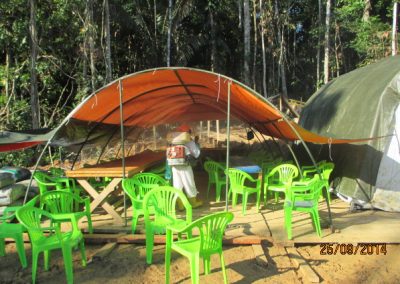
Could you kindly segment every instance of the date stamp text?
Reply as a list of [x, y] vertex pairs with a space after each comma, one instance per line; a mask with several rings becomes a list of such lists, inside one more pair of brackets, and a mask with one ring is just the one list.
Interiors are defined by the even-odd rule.
[[370, 243], [359, 243], [355, 244], [347, 243], [324, 243], [320, 245], [320, 255], [335, 255], [339, 254], [344, 255], [386, 255], [387, 251], [386, 244]]

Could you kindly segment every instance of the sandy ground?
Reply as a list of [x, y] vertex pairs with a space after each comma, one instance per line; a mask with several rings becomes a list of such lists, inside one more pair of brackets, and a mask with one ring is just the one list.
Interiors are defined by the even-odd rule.
[[[400, 283], [400, 272], [398, 265], [400, 246], [396, 245], [387, 245], [387, 254], [358, 255], [320, 255], [321, 249], [319, 245], [316, 246], [306, 246], [297, 248], [298, 252], [308, 261], [323, 283]], [[154, 253], [154, 264], [148, 266], [145, 262], [145, 251], [144, 246], [135, 245], [118, 245], [105, 259], [90, 261], [85, 269], [81, 264], [79, 251], [74, 251], [74, 279], [76, 283], [163, 283], [165, 274], [164, 261], [164, 246], [156, 246]], [[229, 283], [311, 283], [295, 266], [287, 256], [285, 248], [281, 247], [273, 247], [265, 248], [268, 261], [268, 267], [259, 266], [255, 261], [252, 246], [226, 246], [224, 250], [225, 259]], [[26, 243], [26, 249], [29, 265], [28, 269], [22, 269], [15, 251], [15, 245], [11, 243], [6, 246], [6, 256], [0, 259], [0, 283], [30, 283], [31, 276], [30, 259], [31, 261], [30, 245]], [[37, 283], [62, 283], [66, 281], [61, 253], [60, 251], [53, 251], [49, 271], [44, 271], [42, 260], [40, 260]], [[190, 271], [187, 259], [173, 252], [172, 258], [171, 273], [171, 283], [190, 283]], [[216, 255], [212, 260], [212, 274], [204, 275], [201, 267], [201, 283], [222, 283], [222, 275], [218, 258]], [[86, 251], [89, 259], [101, 246], [86, 245]]]

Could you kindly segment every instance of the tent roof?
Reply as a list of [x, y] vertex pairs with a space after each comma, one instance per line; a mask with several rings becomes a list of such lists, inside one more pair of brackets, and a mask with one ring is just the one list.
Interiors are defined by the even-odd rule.
[[120, 95], [119, 84], [122, 84], [123, 120], [125, 126], [136, 126], [146, 128], [155, 125], [170, 123], [176, 123], [206, 120], [225, 119], [227, 111], [228, 89], [228, 84], [231, 83], [231, 116], [249, 124], [263, 134], [290, 140], [299, 140], [298, 134], [306, 141], [316, 143], [337, 143], [358, 142], [354, 140], [338, 139], [332, 140], [328, 137], [320, 136], [304, 129], [294, 122], [284, 119], [283, 114], [264, 98], [254, 91], [237, 81], [222, 75], [202, 70], [190, 68], [173, 67], [171, 68], [158, 68], [135, 73], [121, 78], [104, 87], [93, 94], [74, 110], [70, 117], [74, 120], [83, 122], [113, 125], [120, 125]]
[[21, 150], [27, 148], [35, 146], [39, 144], [47, 142], [53, 135], [55, 131], [49, 131], [49, 129], [39, 129], [23, 132], [14, 132], [4, 131], [0, 132], [0, 152], [5, 152]]
[[372, 127], [386, 129], [392, 118], [394, 110], [400, 100], [399, 92], [400, 80], [400, 56], [391, 56], [377, 62], [355, 70], [345, 74], [331, 81], [325, 85], [308, 100], [302, 111], [299, 123], [305, 128], [320, 135], [329, 136], [337, 138], [342, 137], [352, 138], [369, 137], [374, 137], [377, 135], [385, 135], [388, 133], [374, 133]]

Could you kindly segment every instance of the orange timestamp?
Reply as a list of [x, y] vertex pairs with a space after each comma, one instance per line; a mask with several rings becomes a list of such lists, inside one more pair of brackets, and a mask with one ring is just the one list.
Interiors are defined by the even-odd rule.
[[320, 245], [320, 255], [334, 255], [338, 254], [345, 255], [386, 255], [387, 251], [386, 244], [382, 243], [359, 243], [355, 244], [347, 243], [324, 243]]

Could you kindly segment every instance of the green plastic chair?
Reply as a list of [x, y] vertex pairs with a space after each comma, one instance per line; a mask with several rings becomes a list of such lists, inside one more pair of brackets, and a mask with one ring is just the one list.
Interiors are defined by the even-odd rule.
[[55, 167], [50, 167], [49, 170], [50, 174], [55, 177], [64, 177], [65, 175], [65, 173], [63, 169]]
[[[122, 187], [125, 192], [131, 200], [133, 212], [132, 215], [132, 232], [134, 235], [136, 228], [139, 216], [144, 216], [143, 199], [146, 193], [155, 188], [161, 186], [167, 185], [167, 181], [158, 175], [153, 173], [139, 173], [133, 177], [122, 181]], [[149, 207], [150, 213], [154, 212], [153, 211], [153, 207]]]
[[318, 202], [320, 194], [321, 189], [324, 185], [324, 180], [320, 179], [317, 173], [312, 180], [307, 181], [293, 182], [290, 186], [286, 193], [284, 207], [285, 222], [285, 226], [289, 240], [292, 239], [292, 211], [298, 211], [305, 212], [309, 213], [316, 229], [317, 234], [320, 238], [322, 236], [318, 210]]
[[[309, 179], [319, 171], [324, 181], [324, 187], [326, 195], [329, 204], [331, 201], [329, 189], [330, 187], [329, 180], [330, 176], [333, 170], [335, 165], [331, 162], [326, 162], [325, 160], [317, 163], [318, 170], [313, 166], [306, 166], [302, 167], [303, 179], [303, 181], [307, 181]], [[322, 189], [321, 191], [321, 196], [322, 194]]]
[[[86, 258], [83, 235], [79, 229], [74, 214], [69, 215], [72, 226], [72, 230], [67, 232], [61, 232], [59, 226], [42, 227], [41, 222], [45, 219], [49, 219], [53, 224], [58, 222], [57, 216], [54, 216], [48, 212], [32, 206], [22, 206], [16, 213], [17, 218], [21, 224], [25, 226], [28, 232], [30, 238], [32, 249], [32, 282], [35, 283], [36, 279], [38, 256], [42, 251], [44, 255], [44, 266], [45, 270], [49, 270], [50, 251], [56, 249], [61, 249], [63, 256], [65, 269], [66, 273], [67, 283], [73, 283], [72, 248], [79, 246], [80, 248], [82, 259], [82, 265], [86, 267]], [[62, 222], [67, 217], [63, 216]], [[50, 232], [50, 234], [45, 234], [46, 232]]]
[[11, 223], [15, 216], [15, 212], [21, 207], [19, 206], [15, 207], [7, 207], [4, 211], [2, 216], [0, 216], [0, 256], [5, 256], [5, 238], [11, 238], [15, 240], [17, 250], [22, 267], [25, 268], [27, 267], [27, 261], [25, 253], [23, 237], [24, 228], [21, 224], [17, 223]]
[[[222, 238], [227, 225], [229, 223], [233, 220], [233, 214], [230, 212], [220, 212], [208, 215], [196, 220], [190, 224], [183, 228], [179, 229], [175, 227], [167, 226], [166, 246], [165, 257], [165, 269], [166, 273], [165, 280], [166, 284], [170, 282], [170, 269], [171, 249], [188, 258], [190, 262], [192, 283], [199, 283], [199, 258], [203, 258], [204, 272], [206, 275], [210, 273], [211, 269], [211, 265], [210, 261], [211, 255], [218, 253], [220, 257], [221, 266], [225, 283], [227, 283], [227, 278], [222, 247]], [[183, 233], [189, 236], [186, 240], [181, 238], [175, 241], [173, 239], [173, 233], [177, 233], [179, 238]], [[200, 234], [197, 236], [192, 236], [196, 233]]]
[[[40, 196], [40, 200], [41, 208], [44, 208], [48, 211], [59, 220], [63, 220], [70, 221], [70, 215], [73, 214], [78, 222], [82, 217], [86, 217], [88, 223], [89, 231], [92, 235], [93, 231], [90, 208], [90, 201], [89, 197], [83, 198], [66, 191], [54, 190], [56, 191], [49, 191]], [[79, 204], [78, 208], [84, 206], [84, 211], [76, 211], [76, 205]]]
[[[158, 234], [165, 233], [166, 227], [180, 229], [192, 222], [192, 208], [184, 193], [180, 190], [170, 186], [161, 186], [148, 192], [144, 197], [143, 202], [146, 236], [146, 262], [151, 265], [152, 261], [152, 252], [154, 245], [154, 234]], [[176, 214], [176, 205], [178, 198], [181, 199], [183, 205], [186, 211], [186, 219], [179, 219]], [[154, 213], [147, 209], [153, 206], [154, 208]], [[150, 218], [152, 216], [155, 218]]]
[[278, 202], [279, 194], [281, 192], [285, 193], [289, 187], [293, 179], [294, 179], [298, 176], [299, 172], [298, 168], [294, 164], [284, 163], [286, 164], [281, 164], [272, 169], [269, 173], [265, 178], [264, 183], [264, 204], [266, 204], [267, 199], [268, 191], [271, 191], [275, 193], [275, 202]]
[[37, 182], [39, 189], [39, 191], [41, 195], [50, 190], [55, 190], [53, 189], [62, 190], [66, 190], [79, 195], [80, 190], [76, 187], [74, 179], [65, 177], [55, 176], [51, 176], [43, 172], [38, 171], [34, 173], [33, 177]]
[[209, 195], [209, 191], [212, 184], [215, 184], [216, 192], [216, 202], [219, 202], [220, 200], [221, 191], [224, 186], [226, 186], [226, 177], [224, 173], [224, 167], [220, 164], [214, 161], [209, 160], [204, 163], [204, 168], [208, 175], [207, 197], [207, 199]]
[[[261, 182], [259, 179], [255, 179], [245, 172], [238, 169], [233, 168], [229, 168], [227, 172], [229, 176], [229, 182], [228, 201], [230, 198], [231, 193], [232, 195], [232, 206], [236, 206], [238, 193], [239, 194], [243, 195], [242, 206], [242, 214], [244, 215], [246, 214], [246, 210], [248, 198], [249, 194], [256, 194], [257, 198], [256, 205], [257, 210], [259, 211], [260, 204]], [[251, 183], [256, 185], [254, 186], [250, 186], [246, 185], [246, 181]]]
[[[17, 250], [19, 257], [21, 263], [23, 268], [27, 268], [27, 263], [24, 246], [23, 235], [22, 235], [26, 230], [24, 226], [19, 223], [12, 222], [16, 216], [16, 211], [23, 206], [12, 206], [6, 208], [3, 213], [3, 216], [0, 216], [0, 256], [5, 256], [5, 238], [11, 238], [15, 240]], [[35, 206], [38, 199], [38, 195], [25, 204], [24, 206]]]

